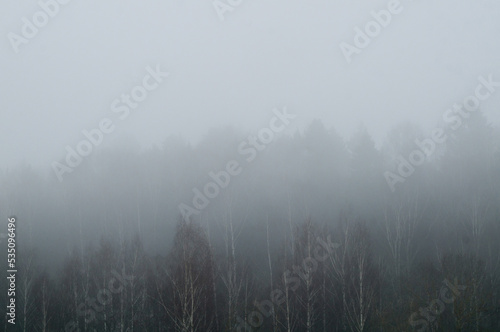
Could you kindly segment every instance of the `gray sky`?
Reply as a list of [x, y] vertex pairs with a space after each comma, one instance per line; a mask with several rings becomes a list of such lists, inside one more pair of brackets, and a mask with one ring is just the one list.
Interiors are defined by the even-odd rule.
[[[362, 28], [371, 20], [370, 11], [387, 8], [389, 1], [309, 0], [244, 1], [231, 12], [226, 12], [222, 22], [210, 1], [134, 1], [130, 0], [86, 1], [73, 0], [61, 6], [58, 13], [15, 53], [8, 37], [9, 32], [21, 35], [22, 17], [30, 19], [40, 8], [36, 1], [23, 2], [0, 0], [0, 137], [0, 152], [3, 166], [12, 167], [23, 161], [49, 169], [51, 162], [65, 157], [65, 145], [75, 146], [83, 137], [80, 131], [97, 127], [102, 118], [112, 118], [116, 127], [113, 133], [105, 136], [103, 146], [134, 136], [143, 146], [161, 143], [170, 135], [179, 135], [196, 143], [211, 128], [226, 125], [253, 131], [267, 124], [275, 107], [287, 106], [289, 111], [299, 115], [293, 124], [301, 128], [316, 117], [346, 137], [363, 123], [379, 143], [389, 129], [401, 122], [411, 121], [428, 128], [435, 126], [446, 109], [474, 92], [478, 76], [491, 74], [500, 82], [499, 58], [500, 50], [500, 2], [489, 0], [401, 1], [402, 10], [349, 65], [338, 46], [342, 42], [353, 44], [355, 26]], [[171, 75], [122, 121], [109, 109], [112, 101], [142, 82], [147, 66], [158, 66]], [[482, 104], [482, 109], [491, 122], [500, 123], [500, 91]]]

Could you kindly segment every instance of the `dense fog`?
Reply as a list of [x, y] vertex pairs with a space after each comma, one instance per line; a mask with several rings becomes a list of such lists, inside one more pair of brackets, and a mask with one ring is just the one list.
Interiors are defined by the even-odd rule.
[[[444, 143], [433, 143], [417, 125], [406, 123], [395, 127], [379, 149], [363, 126], [346, 140], [317, 119], [304, 130], [281, 135], [266, 146], [256, 137], [226, 127], [210, 131], [197, 146], [173, 137], [156, 149], [139, 149], [126, 145], [95, 152], [61, 182], [53, 172], [46, 174], [28, 166], [6, 171], [2, 176], [2, 219], [16, 212], [20, 291], [27, 296], [18, 303], [27, 309], [25, 325], [34, 330], [46, 320], [48, 329], [61, 330], [70, 321], [80, 322], [81, 330], [100, 330], [188, 331], [190, 326], [197, 331], [245, 330], [244, 319], [263, 330], [332, 331], [356, 330], [393, 331], [427, 326], [450, 330], [499, 329], [500, 316], [500, 248], [497, 239], [499, 232], [500, 131], [477, 110], [454, 131], [450, 126], [440, 127], [447, 139]], [[78, 307], [88, 296], [97, 294], [114, 272], [124, 269], [135, 279], [111, 299], [91, 320], [93, 309]], [[440, 294], [444, 280], [466, 287], [440, 315], [426, 309]], [[412, 166], [409, 155], [415, 150], [429, 153], [421, 165]], [[228, 161], [236, 161], [239, 173], [231, 176], [227, 169]], [[403, 178], [397, 168], [410, 165], [414, 171]], [[240, 154], [237, 150], [250, 151], [252, 136], [262, 149]], [[263, 314], [250, 316], [262, 304]], [[275, 290], [277, 300], [268, 302]], [[391, 181], [401, 175], [401, 182]]]
[[500, 331], [500, 142], [499, 1], [426, 0], [320, 1], [277, 0], [269, 1], [219, 0], [199, 1], [70, 0], [0, 1], [0, 198], [0, 307], [0, 331], [45, 332], [303, 332]]

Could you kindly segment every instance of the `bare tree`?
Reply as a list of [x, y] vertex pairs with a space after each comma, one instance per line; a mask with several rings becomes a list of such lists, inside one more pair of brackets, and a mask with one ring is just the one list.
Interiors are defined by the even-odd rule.
[[178, 224], [173, 248], [169, 256], [169, 263], [165, 271], [167, 277], [169, 281], [170, 297], [169, 306], [163, 297], [166, 312], [173, 322], [175, 331], [183, 332], [210, 331], [214, 329], [215, 317], [213, 302], [213, 282], [212, 277], [213, 259], [207, 237], [201, 227], [194, 223], [181, 220]]
[[317, 305], [319, 300], [320, 288], [320, 276], [317, 272], [318, 266], [318, 262], [314, 259], [313, 254], [316, 237], [312, 221], [309, 217], [297, 230], [296, 238], [297, 242], [295, 246], [296, 250], [297, 265], [293, 266], [294, 273], [303, 281], [303, 287], [297, 290], [297, 297], [299, 304], [305, 311], [305, 317], [304, 324], [305, 330], [309, 332], [313, 330], [319, 317]]
[[370, 241], [368, 231], [364, 225], [346, 218], [342, 222], [340, 229], [340, 247], [329, 254], [329, 263], [332, 276], [334, 294], [337, 300], [335, 303], [341, 314], [341, 330], [350, 330], [359, 332], [367, 330], [367, 323], [374, 308], [377, 297], [378, 285], [378, 277], [372, 262]]
[[21, 310], [21, 327], [23, 332], [32, 330], [35, 325], [36, 315], [36, 303], [34, 300], [34, 284], [36, 276], [36, 265], [35, 252], [32, 248], [25, 251], [23, 250], [18, 253], [22, 258], [18, 266], [19, 273], [18, 275], [19, 281], [17, 281], [17, 291], [20, 296], [18, 296]]
[[351, 245], [349, 253], [349, 264], [350, 268], [349, 279], [348, 296], [346, 310], [346, 315], [348, 319], [351, 330], [361, 332], [366, 330], [367, 322], [373, 308], [376, 297], [377, 299], [378, 280], [375, 269], [371, 260], [371, 251], [368, 231], [364, 225], [357, 223], [353, 228]]
[[241, 293], [245, 284], [245, 280], [244, 276], [245, 272], [240, 266], [238, 266], [236, 254], [236, 245], [241, 231], [236, 231], [233, 221], [231, 209], [229, 211], [226, 215], [224, 225], [225, 262], [221, 272], [221, 278], [226, 290], [227, 298], [227, 318], [226, 329], [232, 329], [238, 324], [236, 321], [238, 301]]

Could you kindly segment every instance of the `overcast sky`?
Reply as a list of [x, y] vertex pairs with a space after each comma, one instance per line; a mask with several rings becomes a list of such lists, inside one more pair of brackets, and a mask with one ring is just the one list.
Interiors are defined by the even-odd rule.
[[[103, 118], [111, 118], [116, 126], [115, 131], [105, 137], [104, 146], [132, 137], [145, 146], [160, 144], [170, 135], [178, 135], [195, 143], [212, 128], [228, 125], [252, 132], [266, 125], [271, 117], [273, 108], [287, 106], [290, 112], [299, 115], [294, 122], [300, 129], [316, 117], [347, 138], [362, 122], [379, 144], [389, 129], [401, 122], [410, 121], [429, 129], [435, 126], [446, 109], [474, 92], [478, 76], [491, 74], [500, 82], [499, 56], [500, 52], [500, 2], [491, 0], [414, 0], [401, 0], [402, 11], [348, 64], [339, 46], [343, 42], [353, 44], [355, 26], [362, 28], [373, 19], [369, 12], [385, 9], [390, 1], [304, 0], [243, 1], [221, 20], [211, 1], [191, 1], [73, 0], [59, 8], [59, 12], [15, 53], [8, 36], [11, 32], [22, 36], [23, 17], [30, 19], [41, 9], [36, 1], [0, 1], [0, 153], [3, 167], [12, 167], [24, 162], [48, 169], [52, 161], [64, 158], [66, 145], [73, 146], [83, 138], [81, 130], [96, 128]], [[110, 109], [112, 101], [142, 82], [149, 65], [152, 69], [158, 66], [171, 75], [122, 121]], [[500, 91], [481, 105], [490, 122], [500, 123]]]

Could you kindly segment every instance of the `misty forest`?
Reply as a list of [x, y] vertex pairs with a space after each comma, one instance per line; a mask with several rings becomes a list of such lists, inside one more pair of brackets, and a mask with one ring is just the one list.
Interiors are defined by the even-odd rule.
[[[195, 145], [174, 135], [155, 148], [142, 148], [131, 139], [124, 145], [97, 149], [60, 182], [52, 171], [44, 171], [25, 163], [3, 171], [0, 181], [0, 211], [2, 220], [16, 216], [16, 325], [10, 330], [23, 331], [349, 331], [500, 331], [500, 130], [477, 110], [455, 127], [439, 124], [444, 142], [431, 141], [432, 134], [409, 122], [392, 127], [379, 146], [363, 126], [346, 138], [316, 119], [301, 130], [288, 131], [276, 136], [270, 144], [250, 145], [248, 136], [256, 135], [228, 127], [213, 128]], [[8, 237], [3, 227], [0, 246], [7, 254]], [[2, 295], [8, 291], [9, 279], [2, 278]], [[9, 327], [5, 316], [0, 324], [5, 330]], [[2, 258], [2, 269], [7, 270], [7, 260]], [[5, 296], [1, 297], [4, 309], [8, 304]]]

